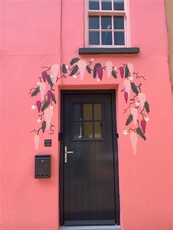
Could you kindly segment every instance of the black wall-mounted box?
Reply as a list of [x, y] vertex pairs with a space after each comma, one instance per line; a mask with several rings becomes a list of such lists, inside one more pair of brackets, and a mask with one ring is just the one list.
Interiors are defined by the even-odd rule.
[[51, 155], [35, 155], [35, 178], [50, 178], [51, 176]]

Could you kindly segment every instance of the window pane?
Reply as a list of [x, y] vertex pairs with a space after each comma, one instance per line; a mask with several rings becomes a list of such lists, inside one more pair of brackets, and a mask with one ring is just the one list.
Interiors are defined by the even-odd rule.
[[99, 45], [99, 32], [91, 32], [90, 30], [89, 35], [89, 44], [92, 45]]
[[94, 104], [94, 120], [102, 120], [101, 106], [101, 104]]
[[94, 122], [94, 138], [101, 138], [102, 136], [102, 123], [100, 122]]
[[82, 119], [82, 115], [81, 104], [74, 104], [74, 120], [81, 120]]
[[112, 32], [102, 32], [102, 45], [112, 45]]
[[124, 17], [122, 16], [115, 16], [114, 19], [114, 29], [124, 29]]
[[124, 10], [124, 0], [114, 0], [114, 10]]
[[89, 16], [89, 29], [99, 29], [99, 17], [97, 16]]
[[110, 16], [102, 16], [101, 19], [101, 28], [104, 29], [111, 29], [112, 27], [112, 21]]
[[92, 10], [99, 10], [99, 0], [89, 0], [89, 9]]
[[125, 32], [115, 32], [114, 35], [114, 45], [124, 45], [125, 44], [124, 33]]
[[112, 10], [112, 1], [110, 0], [102, 0], [101, 3], [101, 9], [104, 10]]
[[92, 104], [83, 104], [83, 120], [92, 120]]
[[82, 138], [82, 123], [80, 122], [74, 122], [74, 138]]
[[93, 123], [91, 122], [83, 122], [83, 138], [93, 138]]

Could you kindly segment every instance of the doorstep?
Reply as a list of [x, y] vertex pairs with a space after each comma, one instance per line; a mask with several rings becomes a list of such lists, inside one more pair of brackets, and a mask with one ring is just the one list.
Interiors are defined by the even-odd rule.
[[60, 230], [121, 230], [121, 227], [118, 225], [109, 225], [107, 226], [63, 226], [58, 229]]

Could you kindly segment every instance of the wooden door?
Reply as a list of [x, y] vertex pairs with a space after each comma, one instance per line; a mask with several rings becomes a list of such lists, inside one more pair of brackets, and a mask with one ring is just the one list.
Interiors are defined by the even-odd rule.
[[117, 212], [119, 208], [118, 201], [118, 188], [117, 168], [116, 161], [117, 157], [115, 124], [114, 119], [115, 114], [113, 110], [113, 94], [109, 91], [90, 91], [86, 92], [75, 91], [71, 92], [65, 90], [62, 95], [62, 105], [63, 111], [61, 119], [63, 136], [61, 166], [61, 211], [61, 225], [81, 225], [106, 225], [115, 224], [119, 218]]

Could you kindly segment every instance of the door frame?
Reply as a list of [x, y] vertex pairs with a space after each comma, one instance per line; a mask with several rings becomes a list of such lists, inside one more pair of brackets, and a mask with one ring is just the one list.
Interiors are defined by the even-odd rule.
[[119, 190], [119, 178], [118, 157], [118, 144], [117, 140], [118, 136], [116, 122], [116, 99], [115, 101], [116, 95], [116, 90], [63, 90], [60, 92], [61, 98], [61, 104], [60, 109], [61, 107], [60, 116], [60, 131], [59, 135], [60, 147], [60, 153], [59, 174], [59, 225], [63, 227], [64, 219], [64, 215], [63, 217], [64, 209], [64, 180], [64, 173], [63, 175], [64, 169], [64, 163], [63, 165], [64, 159], [63, 148], [64, 144], [63, 131], [63, 127], [64, 107], [64, 96], [70, 94], [88, 94], [92, 93], [97, 94], [101, 94], [106, 93], [111, 95], [111, 106], [112, 112], [111, 110], [112, 120], [112, 126], [113, 150], [113, 154], [114, 174], [115, 195], [115, 219], [116, 225], [120, 225], [120, 211]]

